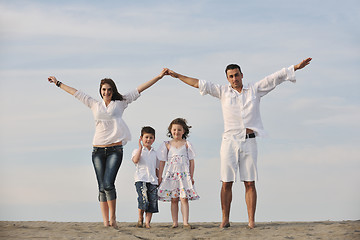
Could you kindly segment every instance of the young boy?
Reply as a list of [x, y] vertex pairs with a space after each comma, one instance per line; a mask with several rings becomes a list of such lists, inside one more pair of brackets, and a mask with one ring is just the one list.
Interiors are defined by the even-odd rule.
[[155, 139], [155, 130], [151, 127], [147, 126], [142, 128], [140, 137], [139, 142], [139, 148], [134, 150], [132, 154], [132, 160], [136, 166], [136, 171], [134, 175], [135, 180], [135, 184], [136, 190], [138, 194], [138, 209], [139, 217], [137, 227], [143, 227], [144, 213], [145, 211], [145, 227], [150, 229], [150, 223], [153, 213], [158, 213], [158, 199], [157, 190], [158, 180], [159, 160], [157, 157], [156, 151], [152, 148], [152, 144], [154, 143]]

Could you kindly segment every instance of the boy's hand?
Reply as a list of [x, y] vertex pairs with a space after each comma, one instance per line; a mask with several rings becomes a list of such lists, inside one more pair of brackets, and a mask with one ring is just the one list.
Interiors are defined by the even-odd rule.
[[138, 144], [139, 144], [139, 149], [143, 148], [142, 147], [142, 142], [141, 144], [142, 140], [142, 137], [140, 136]]

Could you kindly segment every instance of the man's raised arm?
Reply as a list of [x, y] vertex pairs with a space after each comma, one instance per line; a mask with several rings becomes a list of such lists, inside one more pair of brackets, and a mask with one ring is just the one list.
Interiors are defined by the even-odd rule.
[[195, 78], [185, 76], [177, 73], [169, 69], [167, 69], [167, 74], [168, 74], [174, 78], [178, 78], [179, 79], [185, 83], [193, 87], [198, 88], [199, 88], [199, 80]]

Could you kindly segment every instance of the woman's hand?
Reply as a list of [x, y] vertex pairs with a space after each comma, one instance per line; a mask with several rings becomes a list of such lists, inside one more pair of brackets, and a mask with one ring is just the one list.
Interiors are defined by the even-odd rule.
[[168, 70], [167, 68], [163, 68], [163, 69], [159, 75], [158, 77], [161, 79], [162, 78], [166, 75], [169, 75]]
[[55, 76], [52, 76], [48, 77], [49, 84], [50, 83], [54, 83], [55, 85], [58, 81]]

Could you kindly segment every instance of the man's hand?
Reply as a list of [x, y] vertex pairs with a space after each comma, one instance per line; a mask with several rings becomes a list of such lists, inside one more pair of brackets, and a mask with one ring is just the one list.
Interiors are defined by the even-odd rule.
[[313, 58], [308, 58], [304, 60], [298, 64], [294, 66], [294, 71], [301, 69], [308, 65], [312, 59]]
[[166, 68], [166, 74], [169, 75], [174, 78], [179, 78], [179, 74], [171, 70]]

